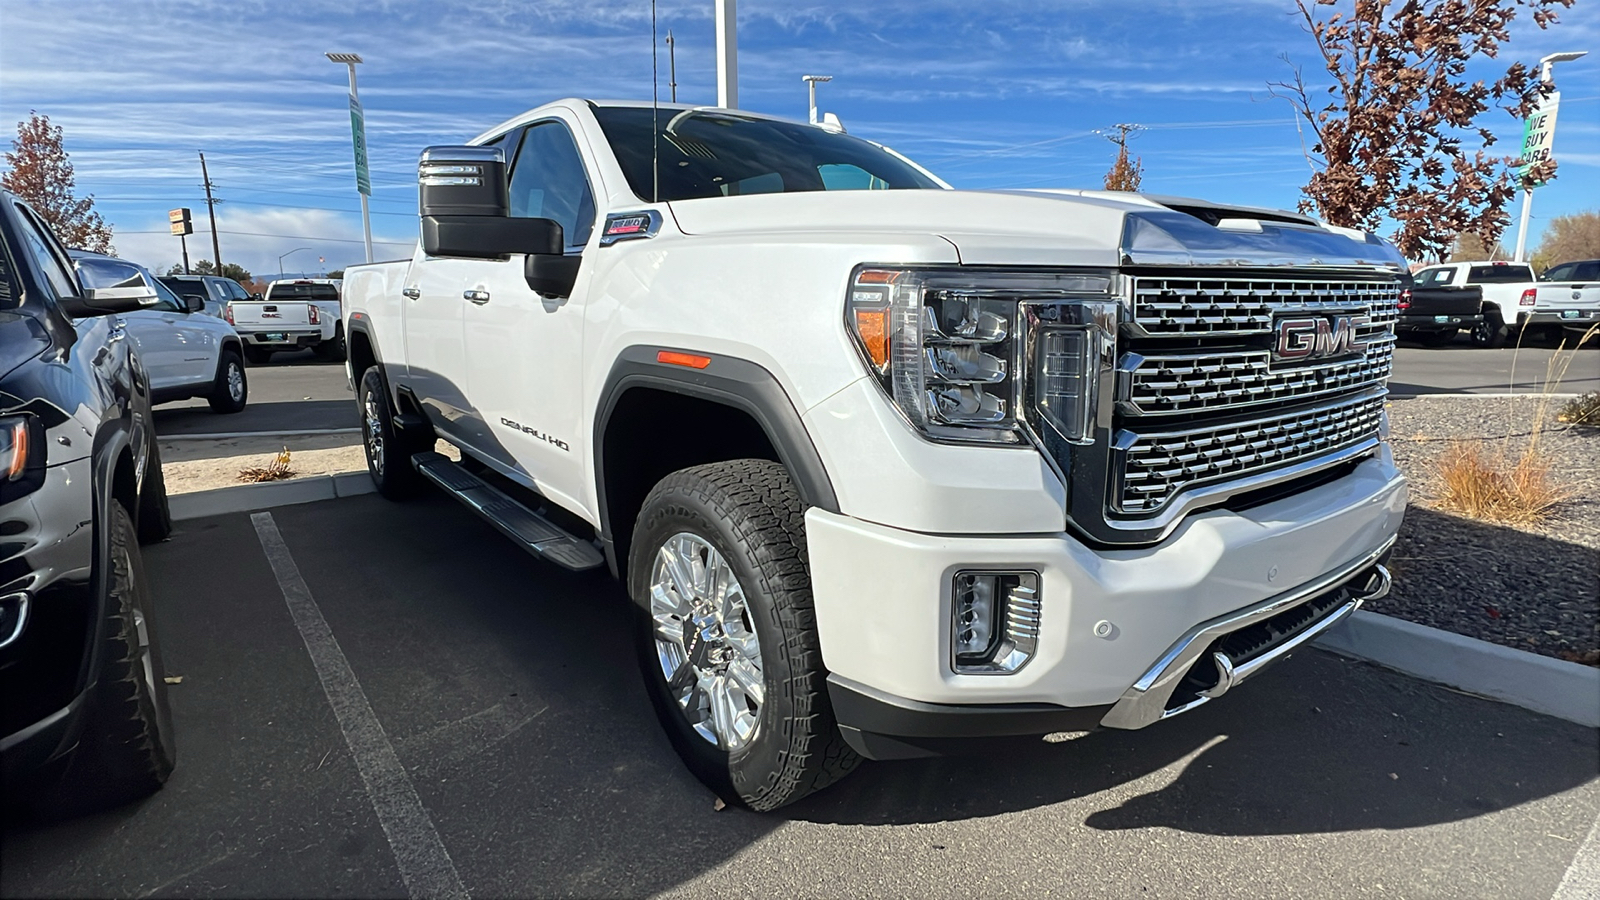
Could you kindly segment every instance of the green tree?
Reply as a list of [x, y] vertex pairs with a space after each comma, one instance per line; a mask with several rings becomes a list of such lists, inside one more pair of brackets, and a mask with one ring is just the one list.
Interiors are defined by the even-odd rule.
[[[238, 282], [242, 285], [254, 279], [252, 274], [241, 266], [234, 263], [224, 263], [219, 273], [214, 263], [209, 260], [201, 259], [190, 267], [190, 273], [198, 275], [218, 275], [232, 279]], [[167, 270], [166, 275], [173, 275], [184, 274], [181, 265], [174, 264]]]
[[345, 270], [342, 268], [328, 272], [326, 277], [330, 279], [342, 279], [344, 276]]
[[7, 170], [0, 178], [0, 187], [14, 194], [32, 207], [66, 246], [113, 254], [112, 229], [94, 209], [94, 196], [76, 197], [74, 170], [64, 146], [63, 129], [51, 125], [47, 116], [31, 111], [28, 119], [18, 123], [17, 136], [12, 142], [12, 150], [4, 154]]

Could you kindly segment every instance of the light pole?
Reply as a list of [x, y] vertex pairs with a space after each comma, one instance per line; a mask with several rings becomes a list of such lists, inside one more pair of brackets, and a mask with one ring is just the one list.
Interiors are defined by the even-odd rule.
[[284, 275], [283, 262], [284, 258], [296, 252], [313, 249], [308, 247], [300, 247], [287, 252], [279, 256], [280, 276]]
[[809, 122], [816, 125], [819, 121], [819, 114], [816, 96], [816, 83], [821, 82], [830, 82], [834, 76], [828, 75], [803, 75], [802, 80], [808, 84], [809, 98]]
[[359, 99], [355, 66], [363, 62], [362, 56], [354, 53], [329, 52], [324, 55], [333, 63], [348, 65], [349, 95], [353, 143], [358, 190], [360, 194], [365, 245], [366, 262], [371, 263], [373, 259], [369, 206], [370, 180], [364, 131], [364, 115]]
[[[1523, 202], [1514, 257], [1516, 262], [1526, 262], [1526, 238], [1531, 215], [1531, 204], [1532, 184], [1523, 186]], [[1552, 71], [1554, 63], [1576, 60], [1586, 55], [1587, 51], [1574, 51], [1549, 54], [1541, 59], [1540, 76], [1540, 84], [1549, 84], [1553, 82]], [[1539, 115], [1543, 110], [1544, 100], [1541, 96], [1539, 109], [1533, 115]], [[1553, 144], [1553, 133], [1546, 140], [1546, 146]], [[1554, 122], [1549, 125], [1553, 132]], [[1530, 149], [1525, 145], [1524, 152]]]

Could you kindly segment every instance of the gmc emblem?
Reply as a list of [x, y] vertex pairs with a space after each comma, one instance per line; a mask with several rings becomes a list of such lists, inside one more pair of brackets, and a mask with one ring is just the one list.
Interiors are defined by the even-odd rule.
[[1365, 342], [1356, 339], [1356, 328], [1370, 323], [1370, 317], [1363, 315], [1334, 315], [1296, 318], [1283, 318], [1276, 321], [1276, 338], [1272, 355], [1273, 362], [1300, 362], [1365, 353]]

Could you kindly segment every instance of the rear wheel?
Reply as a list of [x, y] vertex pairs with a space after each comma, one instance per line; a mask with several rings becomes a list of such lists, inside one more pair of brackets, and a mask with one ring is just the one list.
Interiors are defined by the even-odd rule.
[[98, 681], [88, 697], [83, 734], [61, 781], [39, 801], [43, 813], [70, 815], [124, 803], [152, 794], [164, 784], [175, 766], [176, 753], [163, 664], [156, 635], [151, 598], [131, 516], [120, 503], [112, 503], [107, 519], [111, 567], [101, 575], [107, 591], [105, 635], [100, 651], [102, 660]]
[[243, 362], [235, 349], [229, 347], [223, 351], [219, 359], [218, 370], [208, 400], [209, 405], [213, 412], [225, 414], [237, 413], [245, 408], [248, 396], [248, 383]]
[[1502, 318], [1498, 310], [1485, 309], [1482, 320], [1474, 324], [1471, 334], [1473, 344], [1478, 347], [1490, 349], [1503, 347], [1509, 336], [1509, 329]]
[[346, 359], [346, 345], [342, 323], [338, 323], [332, 338], [317, 345], [314, 352], [318, 359], [324, 361], [341, 362]]
[[261, 365], [269, 362], [273, 351], [248, 343], [244, 345], [244, 355], [247, 361], [253, 365]]
[[365, 371], [360, 381], [359, 396], [364, 451], [370, 475], [379, 493], [391, 500], [405, 499], [415, 494], [423, 479], [411, 465], [410, 457], [413, 452], [400, 437], [399, 430], [395, 426], [392, 406], [381, 370], [374, 366]]
[[765, 811], [791, 803], [847, 775], [860, 761], [840, 735], [829, 702], [813, 611], [803, 522], [804, 506], [784, 467], [766, 460], [737, 460], [685, 469], [663, 478], [645, 501], [634, 536], [629, 567], [630, 591], [636, 603], [638, 659], [653, 706], [673, 745], [692, 773], [725, 800]]

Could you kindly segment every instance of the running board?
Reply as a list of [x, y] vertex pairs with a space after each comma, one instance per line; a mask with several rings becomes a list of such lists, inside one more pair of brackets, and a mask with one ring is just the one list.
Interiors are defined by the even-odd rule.
[[594, 545], [565, 531], [534, 511], [437, 452], [430, 451], [412, 455], [411, 464], [425, 477], [453, 496], [532, 554], [574, 571], [583, 571], [601, 566], [605, 559]]

